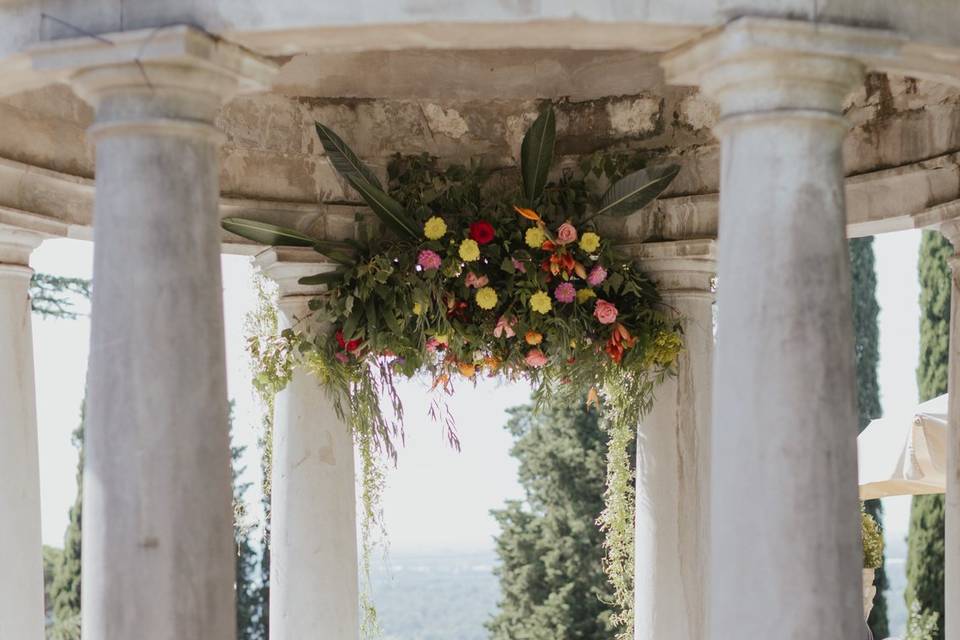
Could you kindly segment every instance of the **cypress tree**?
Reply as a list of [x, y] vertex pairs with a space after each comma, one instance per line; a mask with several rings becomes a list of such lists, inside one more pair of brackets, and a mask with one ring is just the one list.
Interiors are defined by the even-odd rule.
[[[919, 261], [921, 319], [920, 324], [920, 358], [917, 370], [917, 377], [921, 402], [947, 392], [951, 280], [948, 260], [954, 253], [952, 246], [939, 232], [925, 230], [921, 243]], [[908, 545], [906, 597], [909, 609], [913, 602], [917, 603], [922, 611], [938, 613], [939, 623], [935, 640], [943, 640], [944, 615], [944, 503], [942, 494], [913, 497]]]
[[247, 513], [245, 497], [252, 483], [240, 481], [245, 469], [241, 459], [247, 447], [237, 446], [232, 443], [233, 433], [233, 405], [231, 401], [230, 411], [231, 450], [234, 515], [235, 557], [235, 577], [237, 636], [238, 640], [260, 640], [258, 622], [260, 611], [258, 604], [259, 585], [258, 574], [258, 556], [251, 539], [252, 528], [247, 521]]
[[505, 508], [493, 512], [502, 530], [496, 541], [499, 565], [495, 571], [499, 578], [502, 594], [498, 611], [488, 624], [491, 640], [609, 639], [614, 632], [611, 626], [610, 588], [602, 568], [603, 555], [602, 536], [595, 523], [603, 507], [606, 466], [606, 437], [599, 425], [596, 412], [579, 406], [550, 409], [536, 415], [529, 406], [513, 409], [507, 427], [516, 440], [511, 453], [520, 461], [519, 478], [526, 494], [526, 500], [508, 502]]
[[[882, 414], [877, 373], [879, 358], [879, 331], [878, 324], [879, 306], [876, 299], [876, 284], [875, 261], [872, 237], [854, 239], [850, 241], [850, 252], [853, 300], [853, 313], [859, 418], [858, 433], [864, 429], [872, 419], [878, 418]], [[889, 637], [886, 597], [885, 591], [890, 587], [882, 564], [876, 571], [875, 582], [877, 590], [868, 623], [876, 639]], [[882, 506], [879, 500], [866, 501], [865, 510], [882, 525]]]
[[85, 401], [81, 411], [81, 420], [72, 437], [73, 444], [79, 450], [79, 456], [76, 474], [77, 492], [74, 503], [69, 512], [69, 522], [64, 538], [64, 548], [52, 582], [51, 593], [53, 600], [54, 621], [63, 624], [79, 618], [81, 607], [81, 575], [83, 468], [84, 458], [83, 447], [85, 416]]

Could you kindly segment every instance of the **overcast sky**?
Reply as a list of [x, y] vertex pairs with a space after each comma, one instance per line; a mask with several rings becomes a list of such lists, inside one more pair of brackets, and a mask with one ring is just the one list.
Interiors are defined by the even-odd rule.
[[[408, 415], [407, 447], [400, 453], [399, 468], [391, 472], [384, 502], [391, 548], [397, 551], [457, 551], [491, 549], [496, 526], [488, 511], [522, 495], [516, 480], [516, 462], [508, 455], [512, 440], [503, 429], [506, 408], [526, 402], [530, 393], [525, 387], [484, 382], [476, 388], [461, 384], [452, 404], [464, 450], [458, 454], [447, 448], [439, 429], [425, 418], [426, 406], [422, 387], [414, 383], [403, 384], [402, 391]], [[86, 373], [90, 318], [74, 320], [45, 320], [34, 317], [34, 328], [41, 463], [43, 543], [61, 547], [69, 507], [74, 500], [77, 453], [70, 443], [70, 435], [78, 423]], [[919, 232], [901, 232], [876, 238], [881, 347], [880, 380], [884, 412], [909, 411], [917, 399], [915, 376], [918, 348], [918, 289], [916, 271]], [[236, 402], [235, 429], [239, 443], [247, 445], [247, 476], [259, 487], [259, 464], [256, 446], [261, 416], [251, 390], [242, 329], [244, 315], [256, 301], [250, 287], [252, 273], [248, 257], [225, 256], [223, 262], [229, 396]], [[39, 272], [90, 278], [92, 268], [92, 244], [77, 240], [50, 240], [33, 253], [31, 264]], [[887, 528], [893, 536], [906, 534], [910, 499], [886, 499]]]

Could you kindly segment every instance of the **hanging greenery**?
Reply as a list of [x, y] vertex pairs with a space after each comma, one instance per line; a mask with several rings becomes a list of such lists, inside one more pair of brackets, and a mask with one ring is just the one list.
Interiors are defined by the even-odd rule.
[[596, 154], [550, 178], [556, 134], [554, 110], [549, 106], [531, 125], [521, 144], [520, 179], [475, 164], [441, 167], [431, 155], [393, 157], [385, 186], [336, 133], [319, 123], [315, 128], [332, 165], [365, 201], [383, 227], [359, 234], [361, 239], [329, 240], [249, 219], [227, 218], [222, 223], [226, 230], [264, 245], [312, 248], [326, 258], [326, 269], [299, 282], [323, 290], [309, 302], [311, 313], [288, 328], [249, 342], [262, 377], [259, 382], [276, 389], [287, 383], [297, 363], [310, 368], [334, 395], [338, 414], [351, 425], [364, 467], [364, 521], [369, 534], [377, 519], [376, 495], [382, 487], [382, 471], [374, 462], [377, 451], [394, 460], [403, 435], [403, 407], [394, 385], [397, 376], [427, 375], [433, 392], [432, 416], [441, 422], [451, 446], [459, 447], [455, 426], [445, 403], [457, 378], [470, 381], [484, 375], [531, 383], [538, 404], [575, 397], [604, 408], [609, 441], [607, 507], [598, 523], [606, 534], [607, 570], [613, 584], [624, 637], [632, 635], [633, 529], [633, 469], [629, 452], [640, 414], [649, 407], [656, 382], [669, 372], [682, 345], [678, 322], [663, 307], [654, 284], [597, 231], [596, 217], [629, 215], [653, 201], [677, 174], [678, 166], [645, 167], [642, 159], [628, 154]]

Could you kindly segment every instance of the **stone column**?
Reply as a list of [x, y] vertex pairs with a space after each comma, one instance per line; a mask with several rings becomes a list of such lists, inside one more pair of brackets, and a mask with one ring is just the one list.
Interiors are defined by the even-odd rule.
[[83, 570], [83, 637], [100, 640], [235, 639], [233, 522], [220, 264], [218, 131], [212, 124], [221, 104], [248, 81], [266, 82], [273, 67], [229, 44], [187, 27], [172, 28], [110, 35], [111, 46], [92, 39], [50, 43], [32, 52], [37, 67], [71, 67], [71, 82], [77, 93], [95, 107], [95, 121], [89, 132], [96, 151], [95, 245], [84, 481]]
[[657, 282], [666, 306], [683, 321], [685, 349], [677, 362], [677, 375], [658, 386], [652, 410], [640, 421], [637, 446], [636, 521], [635, 640], [703, 640], [706, 636], [706, 592], [709, 555], [709, 524], [710, 416], [714, 338], [712, 281], [715, 271], [715, 240], [704, 239], [641, 244], [635, 252], [642, 268]]
[[[271, 640], [300, 640], [317, 637], [333, 640], [359, 640], [359, 606], [356, 510], [353, 439], [349, 426], [337, 417], [332, 399], [311, 372], [297, 367], [288, 386], [276, 396], [273, 441], [272, 498], [271, 519], [270, 634]], [[309, 315], [308, 300], [319, 290], [297, 284], [297, 279], [325, 270], [319, 255], [311, 250], [289, 249], [268, 249], [256, 258], [264, 273], [278, 283], [281, 328], [292, 327]]]
[[960, 429], [960, 343], [960, 274], [960, 221], [951, 221], [941, 225], [940, 230], [951, 243], [957, 253], [949, 260], [952, 272], [948, 380], [948, 431], [945, 507], [945, 587], [944, 636], [946, 640], [957, 640], [960, 636], [960, 569]]
[[691, 47], [669, 55], [664, 64], [672, 82], [699, 85], [721, 104], [721, 121], [715, 130], [721, 142], [718, 329], [714, 384], [711, 474], [711, 540], [709, 638], [858, 638], [863, 636], [855, 426], [857, 422], [849, 265], [845, 223], [842, 145], [848, 127], [842, 115], [845, 96], [863, 81], [864, 70], [858, 56], [882, 53], [893, 42], [887, 33], [821, 24], [748, 18], [735, 21]]
[[0, 638], [39, 640], [44, 639], [44, 606], [38, 448], [29, 284], [32, 271], [28, 265], [30, 252], [42, 241], [39, 235], [0, 225], [0, 549], [4, 550], [0, 574]]

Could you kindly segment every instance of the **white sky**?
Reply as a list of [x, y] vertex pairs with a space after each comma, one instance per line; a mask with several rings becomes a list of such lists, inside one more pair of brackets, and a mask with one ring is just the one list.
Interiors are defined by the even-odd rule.
[[[407, 447], [400, 452], [399, 467], [390, 474], [384, 504], [391, 548], [397, 551], [490, 550], [497, 528], [488, 511], [522, 495], [516, 479], [516, 462], [508, 455], [512, 440], [503, 428], [506, 408], [527, 402], [529, 390], [521, 386], [499, 386], [486, 381], [474, 388], [461, 383], [452, 403], [464, 449], [459, 455], [447, 447], [438, 427], [428, 422], [423, 387], [411, 382], [401, 386], [408, 417]], [[85, 379], [89, 337], [89, 317], [73, 320], [44, 320], [34, 317], [34, 335], [40, 447], [43, 543], [61, 547], [69, 509], [74, 499], [77, 456], [69, 437], [78, 423]], [[918, 350], [918, 288], [916, 271], [919, 231], [877, 236], [876, 246], [881, 349], [880, 380], [884, 412], [909, 411], [917, 402], [915, 372]], [[259, 487], [259, 460], [256, 446], [260, 417], [251, 389], [242, 328], [245, 314], [256, 301], [251, 289], [251, 269], [248, 257], [224, 256], [223, 262], [229, 396], [236, 402], [235, 429], [237, 442], [247, 445], [247, 477]], [[90, 278], [92, 269], [92, 245], [84, 240], [49, 240], [35, 252], [30, 263], [39, 272]], [[885, 499], [887, 512], [886, 529], [893, 535], [906, 535], [910, 499]]]

